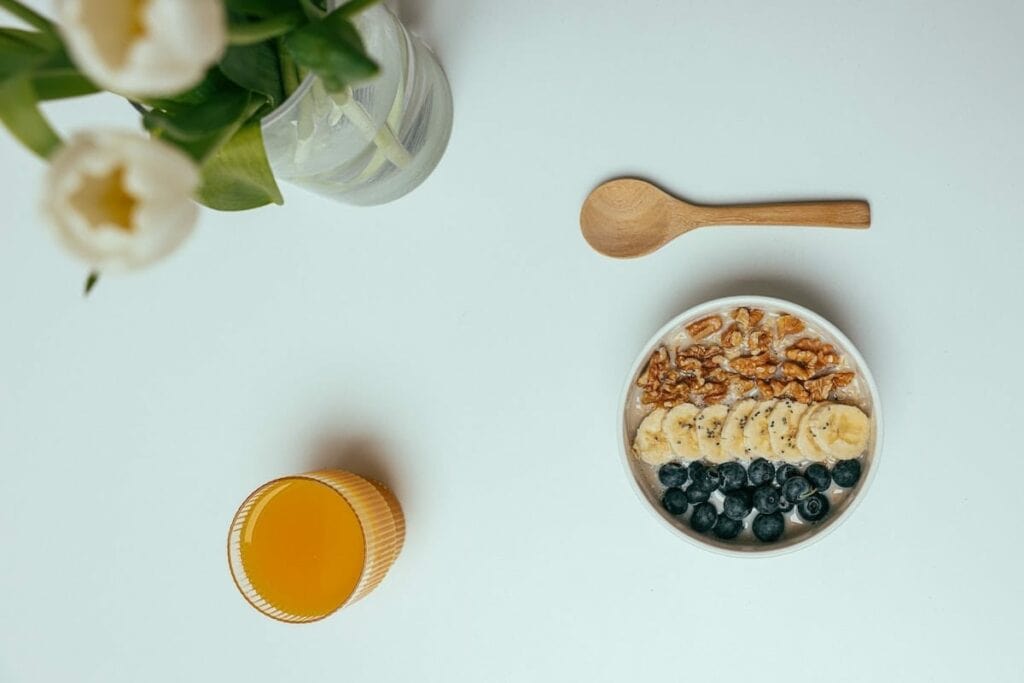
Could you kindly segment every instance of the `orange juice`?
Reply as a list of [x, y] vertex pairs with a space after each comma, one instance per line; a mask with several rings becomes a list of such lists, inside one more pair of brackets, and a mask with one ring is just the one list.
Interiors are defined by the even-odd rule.
[[299, 616], [315, 616], [332, 612], [344, 603], [354, 590], [361, 576], [365, 559], [364, 536], [356, 513], [345, 499], [329, 486], [316, 480], [295, 478], [279, 482], [268, 489], [254, 507], [242, 529], [241, 558], [244, 569], [254, 589], [278, 609]]
[[250, 603], [265, 614], [284, 621], [303, 622], [319, 619], [365, 596], [379, 584], [399, 553], [404, 540], [404, 518], [397, 500], [382, 484], [343, 471], [322, 471], [272, 481], [250, 495], [236, 514], [228, 539], [229, 564], [237, 586]]

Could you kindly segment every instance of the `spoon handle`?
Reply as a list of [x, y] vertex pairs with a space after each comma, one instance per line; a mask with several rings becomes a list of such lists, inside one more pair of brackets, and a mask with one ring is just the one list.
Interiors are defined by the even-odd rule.
[[698, 211], [689, 215], [699, 226], [722, 225], [773, 225], [854, 228], [864, 229], [870, 227], [870, 205], [863, 201], [811, 201], [805, 202], [707, 206], [700, 206]]

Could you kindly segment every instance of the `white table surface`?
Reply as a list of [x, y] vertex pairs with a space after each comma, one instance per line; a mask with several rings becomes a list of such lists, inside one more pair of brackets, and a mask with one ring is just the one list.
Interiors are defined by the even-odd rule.
[[[85, 271], [56, 248], [36, 216], [42, 164], [0, 135], [0, 459], [0, 680], [5, 683], [235, 681], [446, 681], [796, 680], [798, 671], [837, 681], [1022, 680], [1022, 536], [1016, 502], [1024, 467], [1015, 434], [1021, 419], [1022, 266], [1024, 250], [1023, 3], [1007, 1], [591, 2], [411, 0], [405, 16], [436, 46], [453, 84], [457, 116], [449, 150], [435, 174], [413, 194], [389, 206], [358, 210], [286, 187], [287, 206], [240, 214], [205, 213], [196, 236], [166, 263], [135, 276], [103, 279], [88, 301], [79, 294]], [[617, 403], [625, 372], [646, 338], [676, 312], [710, 297], [745, 292], [788, 297], [831, 318], [859, 344], [881, 386], [887, 434], [879, 475], [857, 512], [831, 536], [806, 550], [767, 561], [724, 558], [683, 543], [654, 520], [629, 489], [615, 439]], [[312, 626], [280, 625], [250, 609], [232, 586], [223, 550], [228, 522], [244, 495], [267, 479], [324, 464], [340, 465], [388, 480], [402, 500], [409, 522], [406, 548], [380, 590], [353, 608]], [[579, 204], [596, 182], [638, 173], [699, 202], [864, 196], [873, 206], [870, 232], [776, 229], [705, 229], [643, 260], [619, 263], [593, 254], [577, 232]], [[135, 122], [130, 107], [108, 95], [50, 108], [61, 129]]]

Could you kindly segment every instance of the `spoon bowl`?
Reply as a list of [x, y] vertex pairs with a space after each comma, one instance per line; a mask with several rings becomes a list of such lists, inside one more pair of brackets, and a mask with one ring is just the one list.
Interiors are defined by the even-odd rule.
[[864, 201], [826, 201], [718, 206], [706, 206], [689, 203], [672, 196], [650, 183], [639, 179], [621, 178], [603, 183], [593, 190], [584, 202], [580, 216], [580, 224], [584, 238], [596, 251], [612, 257], [627, 258], [642, 256], [655, 251], [677, 237], [699, 227], [714, 225], [775, 225], [862, 228], [870, 227], [870, 206]]

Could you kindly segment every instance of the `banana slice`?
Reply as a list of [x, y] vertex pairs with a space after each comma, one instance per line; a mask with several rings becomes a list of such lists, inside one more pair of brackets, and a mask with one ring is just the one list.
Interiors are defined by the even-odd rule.
[[717, 404], [704, 408], [698, 415], [696, 419], [697, 440], [700, 452], [709, 462], [720, 463], [728, 461], [728, 457], [723, 456], [722, 441], [722, 432], [725, 420], [729, 411], [728, 406]]
[[807, 404], [799, 403], [788, 399], [779, 401], [769, 415], [768, 423], [769, 438], [772, 450], [776, 457], [790, 463], [800, 463], [804, 457], [796, 445], [796, 438], [801, 418], [808, 408]]
[[867, 415], [857, 407], [841, 404], [831, 403], [822, 406], [811, 416], [808, 427], [811, 437], [817, 446], [830, 458], [843, 459], [855, 458], [865, 452], [871, 433], [871, 423]]
[[675, 455], [684, 460], [696, 460], [701, 457], [696, 430], [696, 419], [701, 410], [691, 403], [685, 403], [670, 409], [664, 419], [662, 429], [669, 442], [671, 448]]
[[750, 457], [747, 453], [744, 438], [744, 428], [751, 414], [759, 403], [753, 399], [746, 399], [738, 402], [730, 409], [722, 430], [722, 447], [724, 455], [731, 459], [749, 461]]
[[659, 407], [649, 414], [639, 425], [633, 445], [634, 452], [638, 458], [647, 463], [657, 465], [673, 460], [674, 455], [668, 440], [663, 432], [662, 425], [667, 411]]
[[770, 438], [768, 428], [768, 417], [777, 402], [775, 399], [770, 401], [759, 402], [749, 416], [743, 430], [743, 434], [746, 456], [751, 459], [759, 457], [774, 458], [774, 454], [771, 448]]
[[811, 428], [810, 428], [812, 416], [819, 410], [827, 404], [817, 403], [811, 405], [801, 418], [796, 437], [796, 446], [804, 458], [816, 462], [822, 462], [826, 460], [827, 454], [820, 448], [812, 437]]

